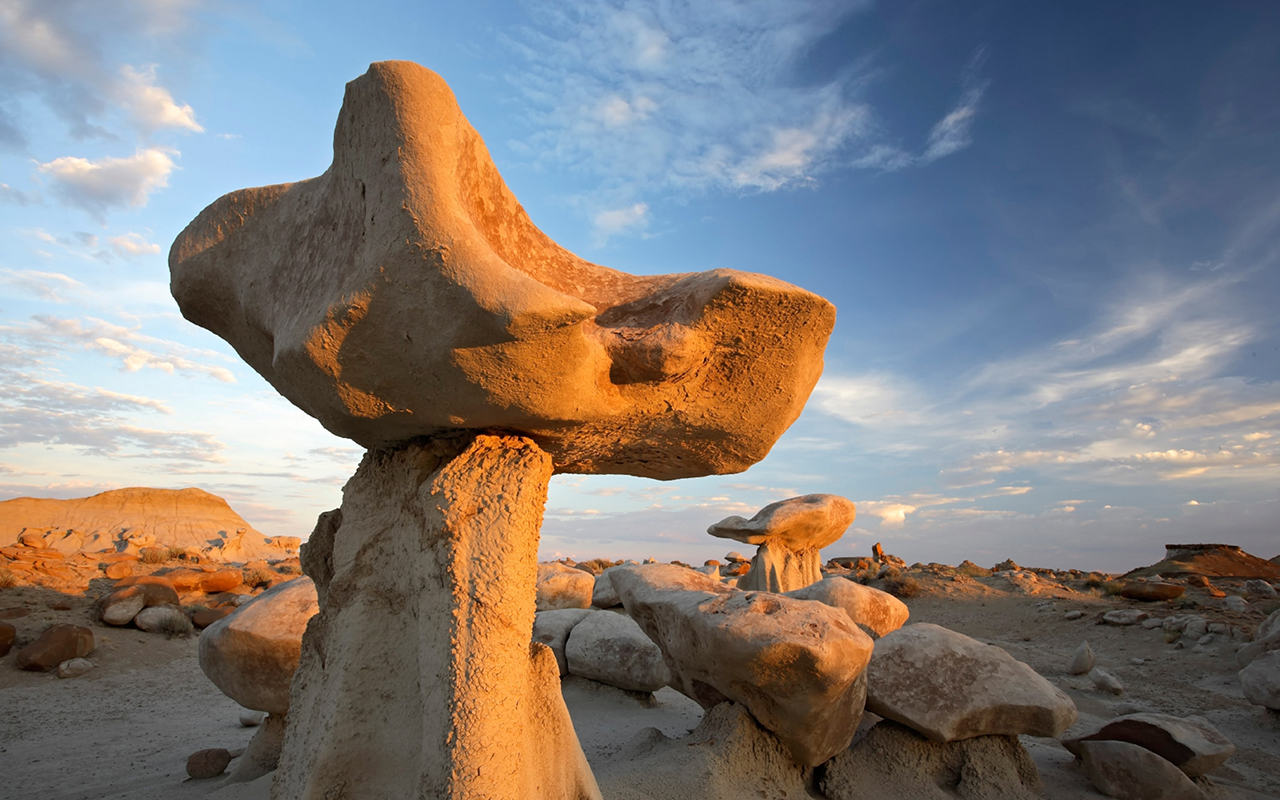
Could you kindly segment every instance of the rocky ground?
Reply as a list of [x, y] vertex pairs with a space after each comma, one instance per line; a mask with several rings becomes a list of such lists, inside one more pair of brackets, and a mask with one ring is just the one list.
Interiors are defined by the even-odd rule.
[[[1247, 592], [1244, 581], [1216, 577], [1209, 586], [1187, 585], [1182, 596], [1171, 601], [1141, 602], [1120, 597], [1117, 576], [1022, 569], [1007, 563], [998, 573], [975, 567], [899, 566], [869, 574], [864, 563], [842, 571], [899, 594], [911, 610], [911, 622], [932, 622], [1005, 649], [1068, 693], [1075, 701], [1084, 724], [1138, 710], [1205, 716], [1238, 747], [1234, 755], [1204, 787], [1211, 798], [1280, 797], [1280, 715], [1245, 701], [1237, 676], [1236, 651], [1280, 600]], [[82, 587], [12, 586], [0, 589], [0, 615], [17, 629], [17, 645], [30, 641], [51, 624], [65, 622], [92, 627], [98, 646], [87, 658], [95, 668], [74, 680], [14, 668], [16, 648], [0, 660], [0, 755], [4, 797], [53, 799], [98, 798], [267, 797], [267, 780], [223, 788], [217, 780], [195, 781], [185, 776], [186, 757], [194, 751], [213, 747], [244, 748], [254, 730], [239, 725], [240, 708], [203, 677], [196, 660], [197, 637], [168, 636], [98, 623], [94, 595], [104, 593], [114, 582], [92, 577]], [[562, 687], [580, 739], [606, 795], [622, 791], [633, 740], [651, 726], [674, 738], [691, 731], [703, 714], [695, 704], [668, 688], [646, 696], [570, 676]], [[1021, 738], [1040, 770], [1046, 798], [1098, 798], [1074, 758], [1053, 739]], [[1152, 621], [1198, 615], [1218, 633], [1190, 640], [1152, 622], [1118, 625], [1102, 621], [1103, 613], [1128, 609], [1145, 612]], [[1074, 649], [1087, 640], [1100, 666], [1118, 679], [1124, 690], [1118, 695], [1097, 687], [1088, 676], [1067, 674]], [[148, 565], [148, 572], [177, 569], [174, 565]]]

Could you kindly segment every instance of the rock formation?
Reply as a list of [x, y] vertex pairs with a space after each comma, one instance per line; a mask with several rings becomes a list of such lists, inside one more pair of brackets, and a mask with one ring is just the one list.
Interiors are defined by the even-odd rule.
[[568, 673], [595, 680], [627, 690], [639, 692], [653, 692], [667, 685], [672, 677], [665, 664], [661, 650], [645, 634], [632, 619], [622, 614], [606, 612], [591, 612], [588, 617], [572, 628], [565, 649]]
[[536, 607], [538, 611], [578, 608], [583, 609], [591, 607], [596, 578], [590, 573], [559, 563], [538, 564], [536, 588]]
[[800, 589], [822, 580], [820, 549], [837, 541], [856, 517], [854, 504], [843, 497], [826, 494], [812, 494], [777, 502], [764, 507], [749, 520], [736, 516], [729, 517], [709, 527], [707, 532], [714, 536], [759, 546], [749, 572], [738, 580], [738, 587], [745, 590], [784, 592]]
[[1174, 765], [1189, 777], [1194, 778], [1205, 774], [1222, 765], [1236, 750], [1235, 746], [1206, 719], [1198, 716], [1180, 717], [1157, 713], [1135, 713], [1100, 722], [1074, 736], [1060, 740], [1063, 746], [1074, 755], [1082, 756], [1082, 743], [1097, 741], [1121, 741], [1140, 746], [1154, 753]]
[[840, 577], [833, 577], [825, 579], [801, 589], [787, 592], [787, 596], [802, 600], [814, 600], [845, 611], [852, 621], [876, 640], [902, 627], [909, 617], [909, 609], [904, 603], [886, 592]]
[[120, 551], [137, 553], [143, 547], [156, 546], [189, 550], [216, 560], [235, 561], [285, 557], [298, 551], [298, 537], [265, 537], [246, 522], [222, 498], [196, 488], [176, 490], [141, 488], [129, 488], [104, 492], [85, 498], [62, 500], [23, 497], [0, 502], [0, 548], [17, 544], [53, 549], [64, 555], [80, 552]]
[[1280, 580], [1280, 564], [1259, 558], [1245, 552], [1238, 546], [1222, 544], [1166, 544], [1166, 557], [1152, 566], [1131, 570], [1124, 578], [1153, 577], [1164, 577], [1169, 578], [1196, 575], [1214, 578], [1231, 578]]
[[1105, 794], [1120, 800], [1205, 800], [1205, 794], [1196, 784], [1173, 764], [1141, 746], [1122, 741], [1102, 740], [1081, 742], [1080, 755], [1084, 771], [1094, 785]]
[[333, 432], [373, 448], [459, 429], [497, 429], [521, 432], [550, 454], [559, 472], [621, 473], [666, 479], [741, 471], [762, 458], [800, 412], [821, 371], [821, 354], [834, 323], [834, 306], [817, 296], [767, 276], [731, 271], [637, 277], [590, 263], [561, 248], [534, 226], [493, 165], [484, 144], [439, 76], [410, 62], [382, 62], [348, 85], [334, 135], [334, 163], [322, 176], [296, 183], [237, 191], [212, 203], [178, 236], [170, 252], [171, 288], [185, 317], [223, 337], [278, 391]]
[[788, 746], [797, 764], [814, 767], [848, 746], [861, 718], [866, 689], [862, 675], [875, 643], [840, 610], [821, 603], [728, 587], [705, 575], [673, 564], [618, 568], [610, 575], [628, 613], [660, 648], [673, 677], [672, 685], [707, 709], [728, 699], [743, 704], [764, 727]]
[[[289, 723], [272, 794], [279, 800], [322, 796], [562, 799], [599, 797], [560, 695], [557, 663], [548, 647], [530, 641], [535, 613], [536, 553], [547, 483], [553, 471], [627, 474], [668, 479], [741, 471], [763, 457], [800, 412], [821, 371], [823, 349], [834, 322], [834, 308], [822, 298], [772, 278], [731, 271], [640, 277], [590, 264], [559, 247], [530, 223], [439, 75], [407, 62], [384, 62], [348, 84], [334, 136], [334, 163], [320, 178], [235, 192], [212, 203], [179, 235], [170, 252], [171, 288], [185, 317], [223, 337], [283, 395], [333, 432], [372, 448], [345, 489], [341, 512], [323, 515], [303, 554], [304, 569], [315, 581], [321, 609], [309, 624], [291, 691]], [[595, 581], [586, 572], [585, 603], [589, 604]]]

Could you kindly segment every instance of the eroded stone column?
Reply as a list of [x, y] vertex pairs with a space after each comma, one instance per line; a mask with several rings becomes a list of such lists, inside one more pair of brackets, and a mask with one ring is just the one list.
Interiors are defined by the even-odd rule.
[[306, 562], [322, 601], [304, 636], [301, 662], [293, 680], [287, 733], [271, 796], [277, 800], [447, 798], [451, 800], [516, 800], [600, 798], [561, 696], [557, 666], [549, 647], [530, 643], [535, 607], [536, 554], [552, 459], [530, 440], [519, 436], [465, 435], [369, 452], [345, 488], [339, 525], [320, 525]]

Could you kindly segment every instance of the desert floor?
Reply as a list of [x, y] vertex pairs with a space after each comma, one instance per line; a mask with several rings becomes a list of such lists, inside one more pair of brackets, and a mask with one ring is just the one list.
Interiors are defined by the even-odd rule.
[[[97, 667], [84, 677], [62, 680], [51, 674], [21, 672], [13, 667], [13, 653], [0, 660], [0, 797], [48, 800], [226, 798], [267, 798], [270, 775], [252, 784], [222, 786], [222, 778], [195, 782], [184, 774], [187, 755], [202, 748], [244, 748], [255, 730], [238, 724], [241, 709], [205, 679], [196, 662], [197, 638], [169, 638], [128, 628], [105, 628], [92, 622], [92, 601], [73, 597], [70, 609], [53, 610], [50, 605], [67, 605], [68, 598], [45, 588], [0, 589], [0, 608], [27, 607], [32, 613], [13, 622], [28, 638], [55, 620], [94, 625], [99, 647], [90, 657]], [[1082, 723], [1139, 709], [1207, 717], [1239, 748], [1234, 757], [1212, 775], [1211, 798], [1280, 798], [1280, 715], [1245, 702], [1238, 683], [1232, 642], [1195, 648], [1166, 643], [1160, 630], [1097, 624], [1098, 612], [1139, 604], [1100, 594], [1056, 588], [1044, 594], [1000, 590], [984, 582], [926, 584], [921, 595], [907, 599], [913, 622], [934, 622], [1004, 648], [1068, 692], [1076, 700]], [[669, 736], [681, 736], [696, 725], [702, 713], [693, 702], [666, 688], [649, 700], [579, 678], [568, 678], [562, 688], [581, 741], [606, 797], [626, 744], [643, 728], [656, 727]], [[1022, 738], [1041, 771], [1046, 798], [1098, 798], [1071, 756], [1053, 739]], [[1090, 642], [1101, 666], [1119, 677], [1126, 689], [1122, 696], [1100, 693], [1085, 676], [1067, 676], [1064, 667], [1072, 650], [1084, 639]], [[1212, 613], [1244, 626], [1263, 619], [1261, 611], [1245, 616], [1217, 608]], [[1140, 606], [1157, 616], [1178, 613], [1156, 602]], [[1066, 621], [1063, 613], [1077, 608], [1085, 613], [1082, 619]]]

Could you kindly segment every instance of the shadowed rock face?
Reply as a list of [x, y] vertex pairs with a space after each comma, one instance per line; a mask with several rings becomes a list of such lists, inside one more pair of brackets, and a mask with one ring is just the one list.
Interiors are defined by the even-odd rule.
[[170, 252], [171, 288], [185, 317], [223, 337], [282, 394], [335, 433], [369, 447], [394, 445], [454, 429], [487, 429], [526, 434], [548, 452], [559, 472], [622, 473], [667, 479], [741, 471], [760, 459], [799, 414], [822, 369], [822, 352], [834, 323], [834, 306], [818, 296], [767, 276], [730, 271], [638, 277], [587, 262], [561, 248], [533, 225], [492, 164], [486, 148], [439, 75], [409, 62], [381, 62], [349, 84], [334, 135], [334, 162], [320, 178], [234, 192], [210, 204], [177, 239]]

